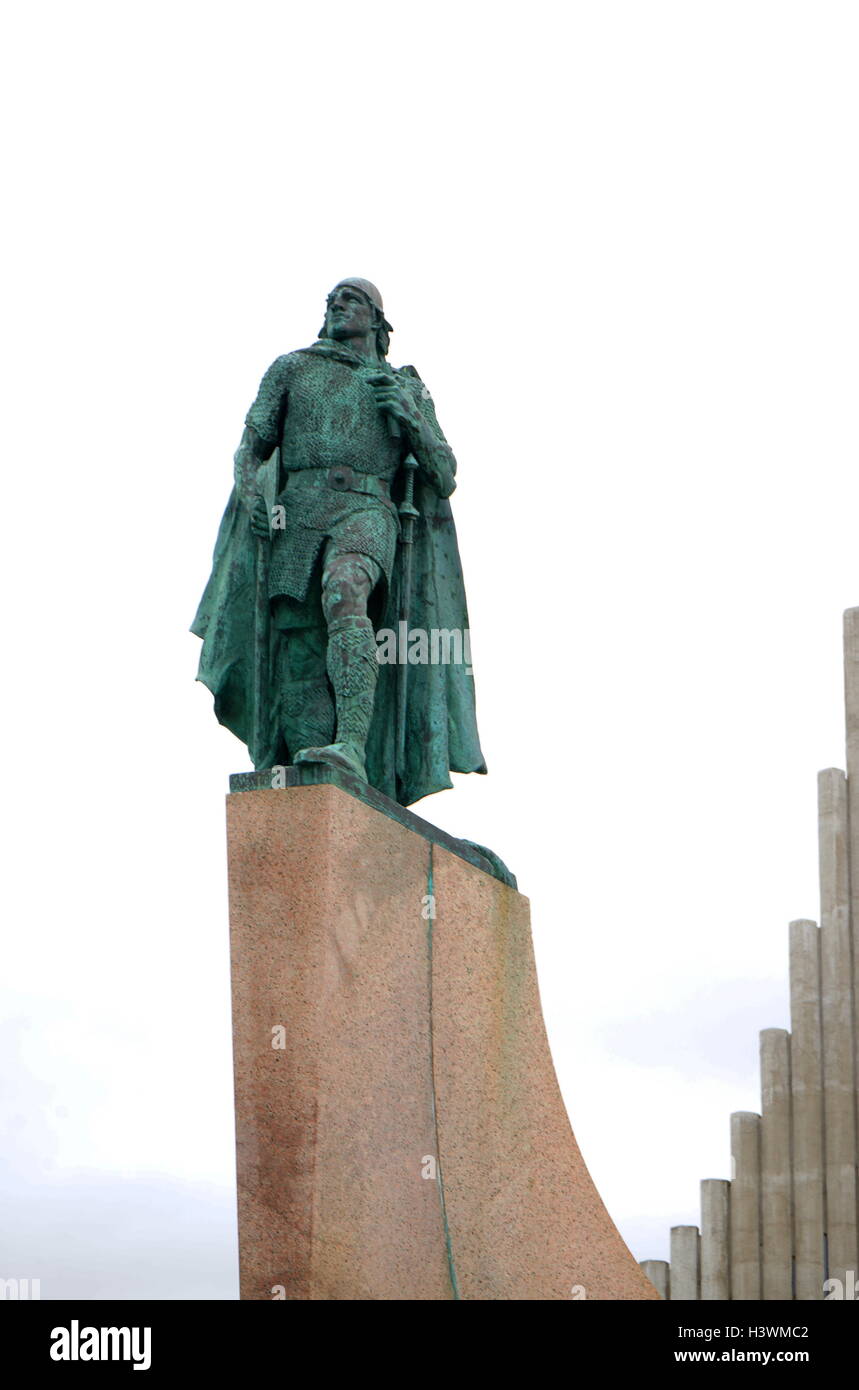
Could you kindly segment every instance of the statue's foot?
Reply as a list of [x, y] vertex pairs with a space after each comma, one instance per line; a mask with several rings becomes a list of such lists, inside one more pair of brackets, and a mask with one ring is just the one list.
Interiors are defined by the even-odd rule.
[[367, 773], [362, 754], [356, 745], [346, 742], [339, 742], [322, 747], [302, 749], [295, 753], [292, 760], [294, 765], [313, 763], [320, 763], [353, 773], [363, 781], [367, 782]]

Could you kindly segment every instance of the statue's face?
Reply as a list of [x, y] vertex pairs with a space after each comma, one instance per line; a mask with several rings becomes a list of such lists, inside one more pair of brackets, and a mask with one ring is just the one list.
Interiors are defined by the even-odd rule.
[[374, 323], [374, 311], [367, 299], [358, 291], [348, 286], [342, 286], [335, 289], [328, 297], [326, 315], [326, 332], [329, 338], [336, 340], [367, 336], [371, 333]]

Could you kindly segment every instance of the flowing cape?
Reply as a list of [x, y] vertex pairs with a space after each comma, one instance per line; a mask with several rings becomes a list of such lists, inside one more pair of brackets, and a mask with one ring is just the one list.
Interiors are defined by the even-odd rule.
[[[366, 753], [368, 783], [404, 806], [451, 785], [449, 771], [486, 773], [476, 722], [474, 681], [468, 663], [468, 617], [457, 539], [450, 505], [416, 475], [414, 500], [420, 515], [414, 526], [409, 631], [423, 630], [430, 645], [433, 629], [459, 632], [465, 648], [462, 662], [423, 662], [407, 667], [405, 766], [396, 768], [396, 724], [398, 665], [381, 662]], [[235, 457], [235, 482], [220, 527], [214, 551], [212, 572], [191, 629], [203, 642], [197, 678], [213, 693], [216, 718], [246, 744], [256, 769], [285, 764], [288, 753], [277, 725], [278, 692], [274, 687], [267, 597], [258, 580], [259, 546], [250, 526], [250, 513], [256, 494], [273, 500], [278, 463], [277, 455], [260, 467], [244, 435]], [[399, 543], [381, 626], [397, 633], [401, 613], [402, 547]], [[262, 707], [255, 722], [254, 691], [260, 645], [264, 662]]]

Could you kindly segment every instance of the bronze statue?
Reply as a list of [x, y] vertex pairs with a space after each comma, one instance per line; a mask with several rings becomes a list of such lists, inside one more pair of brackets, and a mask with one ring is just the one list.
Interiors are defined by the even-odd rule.
[[324, 324], [316, 343], [278, 358], [264, 375], [235, 458], [236, 482], [219, 532], [212, 573], [192, 629], [204, 642], [198, 676], [214, 694], [216, 715], [247, 745], [256, 768], [322, 763], [358, 777], [404, 805], [451, 784], [448, 771], [485, 772], [476, 725], [466, 603], [449, 497], [455, 487], [456, 461], [436, 419], [432, 398], [413, 367], [390, 368], [386, 360], [391, 331], [379, 291], [366, 279], [341, 280], [328, 297]]

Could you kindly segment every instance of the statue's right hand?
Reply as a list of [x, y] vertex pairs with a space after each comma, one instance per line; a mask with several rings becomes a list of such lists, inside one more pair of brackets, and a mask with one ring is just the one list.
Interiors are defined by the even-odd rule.
[[255, 502], [250, 523], [252, 532], [258, 539], [269, 540], [271, 534], [270, 521], [267, 506], [264, 497], [258, 496]]

